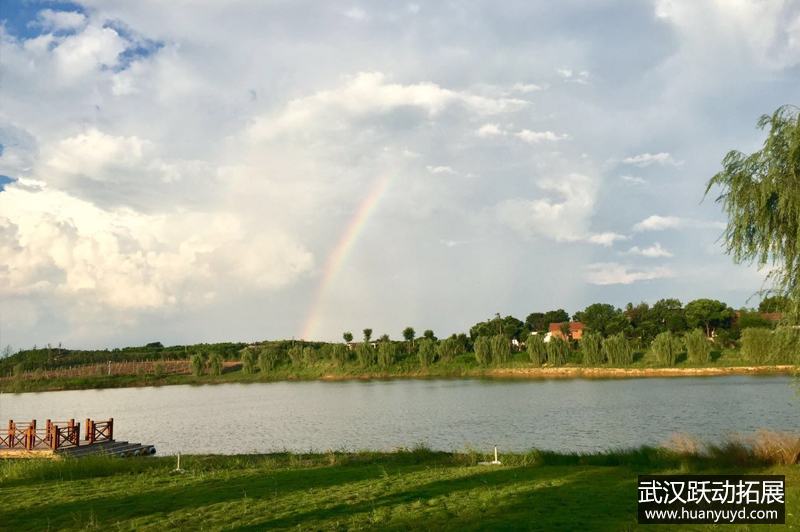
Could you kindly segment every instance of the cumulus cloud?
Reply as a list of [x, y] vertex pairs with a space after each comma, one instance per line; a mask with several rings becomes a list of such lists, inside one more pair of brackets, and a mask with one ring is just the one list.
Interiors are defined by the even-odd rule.
[[501, 130], [498, 124], [489, 123], [484, 125], [476, 131], [476, 134], [481, 137], [491, 137], [500, 135], [504, 135], [507, 133], [505, 131]]
[[39, 25], [43, 28], [49, 31], [70, 30], [74, 30], [82, 28], [86, 22], [86, 16], [82, 13], [71, 11], [55, 11], [51, 9], [44, 9], [39, 11], [37, 16]]
[[683, 164], [682, 161], [677, 161], [668, 152], [662, 152], [655, 154], [645, 153], [623, 159], [621, 163], [625, 164], [634, 165], [640, 167], [645, 167], [657, 164], [661, 166], [668, 165], [679, 167]]
[[627, 240], [630, 238], [628, 236], [612, 232], [604, 232], [602, 233], [594, 234], [588, 237], [587, 240], [589, 243], [596, 244], [604, 246], [609, 247], [615, 242], [619, 240]]
[[639, 281], [674, 277], [674, 273], [669, 267], [663, 266], [646, 269], [634, 268], [617, 263], [596, 263], [589, 266], [585, 275], [585, 279], [588, 283], [598, 285], [611, 285], [620, 284], [627, 285]]
[[570, 138], [569, 135], [565, 134], [558, 135], [551, 131], [537, 132], [525, 129], [513, 135], [530, 144], [536, 144], [544, 141], [547, 142], [554, 142], [562, 140], [566, 140]]
[[705, 228], [724, 229], [727, 225], [721, 222], [708, 221], [684, 218], [680, 218], [673, 216], [665, 216], [653, 215], [634, 225], [633, 230], [638, 232], [647, 231], [657, 231], [669, 229], [698, 228]]
[[430, 173], [437, 174], [449, 174], [453, 175], [457, 173], [455, 170], [448, 166], [432, 166], [430, 165], [425, 167]]
[[643, 248], [636, 246], [630, 248], [626, 253], [629, 255], [638, 255], [651, 258], [669, 258], [674, 257], [674, 254], [661, 247], [660, 243], [656, 242], [655, 244], [649, 247]]
[[648, 181], [640, 177], [625, 175], [621, 175], [620, 179], [629, 183], [632, 185], [644, 185], [649, 183]]

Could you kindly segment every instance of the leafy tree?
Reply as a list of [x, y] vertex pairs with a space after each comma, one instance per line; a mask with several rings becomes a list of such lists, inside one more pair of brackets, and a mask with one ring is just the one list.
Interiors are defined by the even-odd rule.
[[797, 314], [800, 309], [800, 108], [786, 105], [779, 108], [771, 115], [763, 115], [757, 123], [759, 129], [770, 129], [762, 150], [749, 155], [734, 150], [728, 153], [722, 162], [723, 169], [709, 180], [705, 193], [706, 197], [713, 186], [719, 186], [722, 190], [716, 200], [728, 217], [728, 223], [723, 236], [727, 253], [731, 254], [735, 263], [755, 263], [760, 267], [773, 266], [768, 278], [774, 283], [773, 293], [790, 297], [792, 314]]
[[298, 366], [302, 364], [303, 360], [303, 349], [298, 343], [289, 349], [288, 354], [289, 357], [293, 366]]
[[373, 331], [371, 328], [366, 328], [363, 330], [363, 334], [364, 342], [369, 343], [371, 339]]
[[705, 329], [707, 337], [711, 337], [717, 328], [729, 328], [734, 315], [734, 311], [724, 303], [716, 300], [706, 299], [698, 299], [687, 304], [685, 310], [687, 323], [690, 327], [695, 328], [701, 326]]
[[694, 329], [684, 335], [684, 342], [688, 357], [693, 363], [703, 365], [711, 362], [711, 347], [708, 339], [701, 329]]
[[356, 357], [361, 367], [366, 368], [373, 365], [375, 362], [375, 349], [372, 348], [370, 344], [364, 343], [360, 343], [356, 348]]
[[202, 376], [205, 372], [206, 368], [206, 364], [205, 359], [203, 355], [198, 353], [199, 354], [192, 355], [190, 359], [190, 368], [192, 375], [197, 377]]
[[477, 362], [481, 365], [489, 365], [491, 362], [491, 348], [489, 336], [479, 336], [474, 343], [474, 351]]
[[419, 342], [418, 359], [422, 367], [425, 368], [434, 363], [436, 352], [435, 341], [425, 338]]
[[332, 361], [334, 362], [336, 366], [341, 367], [345, 364], [349, 356], [349, 352], [346, 346], [341, 344], [334, 344], [331, 354]]
[[745, 309], [741, 309], [738, 314], [738, 318], [736, 321], [736, 327], [739, 330], [755, 327], [762, 328], [767, 328], [769, 329], [773, 328], [773, 322], [762, 317], [760, 312]]
[[308, 346], [303, 349], [302, 357], [303, 361], [306, 365], [311, 365], [315, 363], [317, 359], [317, 352], [312, 347]]
[[388, 342], [390, 341], [390, 337], [388, 334], [384, 334], [380, 336], [379, 341], [382, 342]]
[[6, 345], [3, 349], [2, 353], [0, 356], [0, 358], [7, 358], [11, 356], [12, 354], [12, 349], [11, 345]]
[[553, 310], [543, 313], [533, 313], [528, 316], [525, 321], [525, 324], [529, 331], [536, 332], [549, 332], [549, 323], [560, 323], [570, 321], [569, 315], [564, 309], [559, 309], [557, 310]]
[[518, 319], [512, 316], [501, 317], [498, 313], [493, 319], [478, 323], [470, 329], [470, 337], [474, 339], [480, 336], [487, 336], [492, 337], [501, 334], [505, 335], [509, 340], [514, 339], [520, 339], [522, 333], [527, 330], [525, 323]]
[[351, 332], [344, 332], [343, 335], [344, 342], [350, 344], [353, 340], [353, 336]]
[[800, 361], [800, 329], [792, 327], [780, 327], [771, 333], [772, 337], [770, 342], [771, 348], [770, 361], [775, 364], [793, 364], [797, 365]]
[[671, 366], [675, 364], [683, 346], [681, 341], [672, 332], [666, 332], [658, 334], [651, 345], [651, 349], [658, 363]]
[[253, 353], [249, 348], [243, 352], [241, 357], [242, 367], [242, 372], [245, 374], [250, 374], [255, 373], [255, 358]]
[[569, 355], [570, 349], [569, 343], [567, 341], [557, 337], [552, 337], [547, 344], [547, 358], [549, 363], [554, 366], [561, 366], [566, 363]]
[[536, 365], [542, 365], [546, 360], [547, 354], [546, 345], [544, 341], [544, 335], [531, 333], [528, 337], [526, 344], [528, 355], [531, 362]]
[[258, 359], [258, 363], [259, 369], [262, 373], [266, 373], [272, 370], [275, 366], [279, 357], [277, 349], [273, 348], [265, 347], [259, 350]]
[[439, 360], [445, 362], [449, 362], [453, 360], [458, 353], [458, 343], [457, 339], [451, 337], [441, 341], [437, 348], [437, 352]]
[[210, 374], [217, 376], [221, 375], [223, 371], [223, 359], [219, 353], [214, 353], [209, 357], [208, 364], [208, 369]]
[[602, 351], [605, 358], [609, 364], [620, 366], [630, 365], [633, 361], [633, 350], [630, 344], [626, 338], [622, 333], [605, 338], [602, 344]]
[[164, 347], [162, 343], [160, 342], [152, 342], [145, 345], [146, 348], [162, 348]]
[[749, 328], [742, 331], [741, 344], [741, 353], [743, 358], [748, 362], [754, 364], [764, 364], [769, 361], [772, 350], [772, 332], [765, 329], [753, 328]]
[[409, 326], [404, 329], [402, 333], [404, 339], [407, 343], [408, 347], [407, 348], [409, 354], [414, 348], [415, 330]]
[[760, 313], [783, 313], [788, 312], [791, 308], [791, 300], [787, 297], [783, 295], [772, 295], [764, 298], [760, 303], [758, 309]]
[[431, 340], [436, 341], [437, 339], [432, 330], [428, 329], [423, 332], [423, 338]]
[[[620, 310], [609, 304], [600, 303], [596, 303], [588, 306], [584, 311], [577, 312], [574, 317], [574, 321], [581, 322], [587, 327], [606, 336], [613, 332], [614, 333], [619, 332], [620, 321], [616, 318], [622, 314]], [[616, 330], [611, 331], [612, 327]]]
[[603, 336], [599, 333], [590, 330], [588, 331], [583, 331], [580, 342], [580, 346], [583, 356], [583, 363], [590, 366], [596, 366], [602, 364], [605, 360], [602, 348]]
[[511, 347], [510, 340], [505, 335], [499, 334], [492, 337], [491, 342], [491, 357], [493, 362], [499, 365], [507, 363], [511, 356]]
[[383, 367], [387, 367], [393, 365], [395, 361], [396, 354], [396, 350], [395, 345], [388, 341], [381, 341], [378, 345], [378, 362], [379, 366]]

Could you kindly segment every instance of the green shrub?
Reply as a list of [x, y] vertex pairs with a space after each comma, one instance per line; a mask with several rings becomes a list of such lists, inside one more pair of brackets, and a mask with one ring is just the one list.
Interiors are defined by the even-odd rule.
[[603, 351], [603, 335], [593, 331], [584, 331], [581, 336], [579, 343], [583, 357], [583, 364], [591, 366], [595, 366], [603, 364], [605, 361], [605, 357]]
[[325, 343], [319, 350], [317, 354], [317, 360], [328, 360], [332, 359], [333, 344]]
[[689, 360], [696, 364], [704, 365], [711, 362], [711, 346], [704, 332], [700, 329], [695, 329], [685, 334], [684, 339], [685, 346]]
[[770, 361], [772, 348], [772, 333], [769, 329], [755, 328], [747, 328], [742, 331], [741, 340], [741, 354], [744, 360], [753, 364], [764, 364]]
[[221, 375], [223, 370], [223, 359], [219, 353], [213, 353], [209, 359], [208, 364], [209, 374], [218, 376]]
[[24, 373], [24, 367], [22, 363], [19, 363], [14, 365], [13, 369], [13, 373], [14, 377], [18, 379], [22, 377]]
[[457, 341], [453, 338], [449, 338], [441, 341], [438, 346], [437, 351], [438, 357], [440, 361], [445, 362], [451, 362], [458, 354], [459, 346]]
[[196, 354], [191, 356], [190, 361], [190, 368], [192, 375], [197, 377], [201, 376], [205, 373], [206, 367], [205, 357], [201, 354]]
[[310, 365], [314, 364], [317, 360], [317, 354], [316, 350], [308, 346], [303, 349], [303, 361], [306, 365]]
[[260, 349], [258, 356], [258, 365], [261, 372], [266, 373], [271, 371], [277, 363], [279, 356], [277, 349], [268, 347]]
[[629, 365], [633, 362], [633, 349], [623, 333], [618, 333], [603, 340], [602, 347], [603, 355], [610, 365], [624, 366]]
[[419, 346], [418, 352], [417, 354], [420, 365], [424, 368], [430, 366], [434, 362], [436, 354], [436, 346], [433, 340], [425, 338], [418, 342]]
[[242, 372], [245, 374], [251, 374], [255, 373], [255, 357], [253, 353], [249, 348], [243, 352], [241, 357], [242, 367]]
[[361, 367], [365, 368], [373, 365], [375, 361], [375, 351], [370, 344], [366, 343], [360, 343], [356, 348], [356, 357]]
[[485, 336], [479, 336], [474, 343], [474, 351], [478, 364], [483, 365], [489, 365], [491, 362], [491, 347], [489, 338]]
[[492, 337], [491, 342], [491, 358], [493, 363], [500, 365], [507, 363], [511, 356], [511, 347], [510, 340], [505, 335], [499, 334]]
[[332, 347], [331, 354], [331, 359], [338, 367], [342, 367], [349, 358], [349, 350], [346, 345], [342, 344], [336, 344]]
[[298, 344], [291, 347], [288, 352], [289, 357], [293, 366], [298, 366], [302, 364], [303, 360], [303, 348]]
[[538, 366], [543, 364], [545, 362], [547, 355], [546, 345], [544, 341], [544, 336], [540, 334], [534, 334], [532, 333], [528, 335], [526, 346], [529, 359], [532, 363]]
[[396, 355], [396, 348], [394, 344], [389, 341], [381, 341], [378, 345], [378, 362], [379, 366], [384, 367], [388, 367], [394, 364]]
[[547, 358], [549, 363], [554, 366], [561, 366], [566, 363], [570, 352], [570, 347], [569, 342], [559, 337], [551, 337], [550, 341], [547, 344]]
[[153, 371], [155, 378], [159, 378], [163, 377], [164, 373], [164, 367], [162, 363], [156, 362], [153, 366]]
[[651, 345], [651, 350], [655, 356], [656, 361], [660, 364], [671, 366], [677, 362], [677, 358], [683, 347], [681, 341], [671, 332], [667, 331], [656, 336]]
[[770, 358], [770, 362], [774, 364], [796, 364], [800, 363], [800, 329], [788, 327], [779, 327], [773, 332], [770, 344], [771, 348]]

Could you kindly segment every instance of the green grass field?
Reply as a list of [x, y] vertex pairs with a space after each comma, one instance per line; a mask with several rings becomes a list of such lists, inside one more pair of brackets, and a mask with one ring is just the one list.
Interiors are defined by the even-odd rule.
[[[503, 466], [476, 466], [484, 457], [474, 453], [439, 453], [421, 449], [391, 453], [334, 453], [311, 455], [279, 454], [235, 457], [207, 456], [182, 457], [183, 473], [174, 473], [175, 457], [130, 459], [102, 458], [0, 461], [0, 528], [4, 530], [203, 531], [222, 530], [249, 531], [274, 530], [628, 530], [637, 529], [637, 475], [643, 473], [767, 473], [787, 475], [787, 526], [723, 526], [723, 530], [794, 530], [800, 518], [800, 466], [746, 466], [733, 455], [714, 459], [682, 456], [662, 449], [642, 448], [634, 451], [581, 456], [539, 452], [500, 456]], [[645, 530], [717, 530], [720, 525], [668, 526], [641, 526]]]

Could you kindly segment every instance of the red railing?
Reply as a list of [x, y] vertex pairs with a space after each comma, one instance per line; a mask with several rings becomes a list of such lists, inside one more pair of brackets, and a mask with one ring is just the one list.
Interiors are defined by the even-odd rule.
[[[0, 433], [0, 450], [10, 450], [29, 451], [47, 449], [55, 451], [62, 448], [79, 446], [81, 425], [73, 420], [62, 422], [54, 422], [47, 420], [45, 429], [37, 428], [36, 420], [26, 423], [17, 423], [10, 419], [5, 434]], [[113, 419], [102, 422], [97, 422], [87, 419], [87, 429], [86, 444], [113, 440]]]

